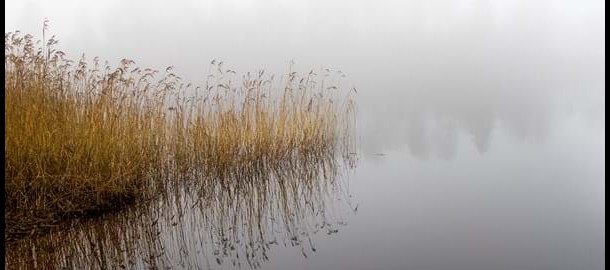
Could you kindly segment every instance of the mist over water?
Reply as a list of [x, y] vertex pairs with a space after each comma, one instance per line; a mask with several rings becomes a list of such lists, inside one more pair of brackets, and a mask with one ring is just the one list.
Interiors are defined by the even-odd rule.
[[358, 211], [347, 218], [349, 224], [331, 236], [324, 233], [312, 235], [317, 251], [305, 258], [299, 249], [280, 247], [270, 248], [268, 261], [261, 265], [261, 269], [604, 269], [605, 218], [605, 3], [601, 1], [448, 1], [258, 1], [234, 0], [230, 1], [106, 1], [7, 1], [5, 32], [17, 30], [41, 36], [43, 18], [49, 18], [51, 31], [60, 40], [59, 48], [75, 59], [83, 51], [90, 59], [97, 55], [115, 65], [123, 58], [134, 59], [138, 66], [164, 69], [171, 64], [184, 79], [203, 85], [212, 59], [222, 60], [238, 74], [263, 69], [271, 73], [287, 73], [291, 59], [300, 72], [323, 67], [348, 74], [341, 86], [357, 88], [358, 165], [349, 175], [349, 189]]

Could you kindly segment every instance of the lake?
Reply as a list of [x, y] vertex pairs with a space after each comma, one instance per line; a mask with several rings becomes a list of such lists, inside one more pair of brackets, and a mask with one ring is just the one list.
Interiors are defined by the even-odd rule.
[[339, 1], [261, 1], [232, 0], [176, 3], [155, 1], [109, 2], [45, 1], [7, 2], [5, 30], [41, 34], [44, 17], [50, 19], [50, 30], [60, 41], [58, 46], [74, 59], [82, 52], [117, 64], [125, 56], [141, 66], [161, 69], [172, 64], [184, 79], [203, 84], [212, 59], [222, 60], [239, 74], [263, 68], [272, 73], [286, 73], [290, 64], [299, 71], [322, 68], [346, 73], [340, 86], [356, 89], [357, 112], [354, 149], [346, 156], [315, 158], [287, 166], [285, 171], [261, 171], [251, 180], [268, 182], [264, 188], [228, 189], [221, 187], [202, 193], [199, 187], [183, 187], [158, 203], [72, 224], [41, 239], [28, 240], [8, 249], [10, 268], [57, 267], [129, 268], [252, 269], [603, 269], [605, 265], [605, 7], [604, 1]]

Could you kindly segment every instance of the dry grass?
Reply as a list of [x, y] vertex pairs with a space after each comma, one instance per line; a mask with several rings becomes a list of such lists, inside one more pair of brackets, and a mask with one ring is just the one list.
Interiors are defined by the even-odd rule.
[[234, 72], [224, 69], [221, 63], [213, 63], [214, 73], [209, 75], [206, 87], [194, 87], [181, 81], [169, 68], [160, 77], [156, 70], [135, 68], [133, 61], [125, 59], [114, 69], [107, 64], [102, 67], [96, 57], [91, 64], [83, 57], [78, 63], [67, 59], [63, 52], [54, 49], [55, 38], [36, 43], [32, 36], [15, 33], [5, 33], [5, 187], [6, 235], [23, 235], [36, 226], [50, 223], [68, 216], [119, 208], [129, 203], [158, 194], [171, 179], [184, 179], [180, 175], [196, 172], [223, 182], [227, 174], [236, 175], [254, 171], [261, 166], [278, 168], [297, 156], [335, 153], [347, 142], [355, 108], [348, 93], [328, 84], [329, 74], [290, 72], [277, 80], [262, 73], [245, 74], [236, 84]]

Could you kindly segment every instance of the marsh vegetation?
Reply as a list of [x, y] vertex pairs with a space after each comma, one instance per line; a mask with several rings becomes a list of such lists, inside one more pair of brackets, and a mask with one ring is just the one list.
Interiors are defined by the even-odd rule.
[[[95, 214], [141, 202], [154, 203], [196, 182], [198, 202], [204, 204], [219, 203], [222, 198], [230, 198], [232, 203], [244, 203], [234, 198], [241, 190], [270, 189], [268, 178], [260, 175], [270, 172], [281, 178], [283, 170], [307, 161], [349, 156], [354, 109], [350, 91], [342, 90], [336, 74], [324, 70], [301, 73], [290, 70], [283, 76], [270, 76], [261, 71], [240, 75], [224, 67], [222, 62], [213, 61], [205, 85], [198, 86], [185, 82], [168, 67], [164, 72], [136, 67], [133, 60], [123, 59], [115, 69], [96, 58], [88, 62], [84, 55], [77, 61], [70, 60], [65, 53], [55, 48], [57, 41], [54, 37], [37, 42], [32, 35], [13, 32], [5, 34], [5, 159], [5, 214], [6, 224], [5, 239], [11, 240], [34, 234], [67, 219]], [[284, 200], [299, 200], [305, 195], [301, 189], [297, 194], [284, 194]], [[271, 202], [257, 192], [255, 205]], [[305, 183], [281, 182], [277, 185], [304, 185], [308, 180], [302, 179]], [[233, 195], [224, 197], [219, 194], [227, 192]]]

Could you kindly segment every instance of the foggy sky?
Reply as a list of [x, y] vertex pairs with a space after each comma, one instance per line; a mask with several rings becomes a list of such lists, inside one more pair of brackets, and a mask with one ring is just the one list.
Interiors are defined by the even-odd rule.
[[210, 61], [218, 58], [240, 73], [262, 68], [277, 73], [286, 71], [290, 60], [295, 60], [297, 68], [303, 71], [324, 66], [342, 70], [348, 74], [347, 84], [358, 88], [359, 116], [365, 151], [371, 153], [408, 145], [411, 154], [426, 157], [433, 148], [439, 148], [437, 155], [449, 158], [455, 153], [456, 134], [467, 134], [480, 153], [488, 150], [494, 128], [501, 125], [518, 139], [531, 140], [544, 139], [555, 118], [565, 117], [561, 113], [581, 113], [603, 120], [605, 77], [605, 3], [601, 1], [451, 1], [447, 0], [407, 1], [290, 1], [217, 0], [204, 1], [6, 1], [6, 31], [22, 30], [40, 36], [44, 18], [50, 19], [50, 31], [60, 39], [59, 48], [75, 58], [84, 52], [90, 59], [97, 55], [115, 65], [123, 58], [134, 59], [139, 66], [161, 69], [173, 64], [182, 77], [196, 83], [203, 83]]

